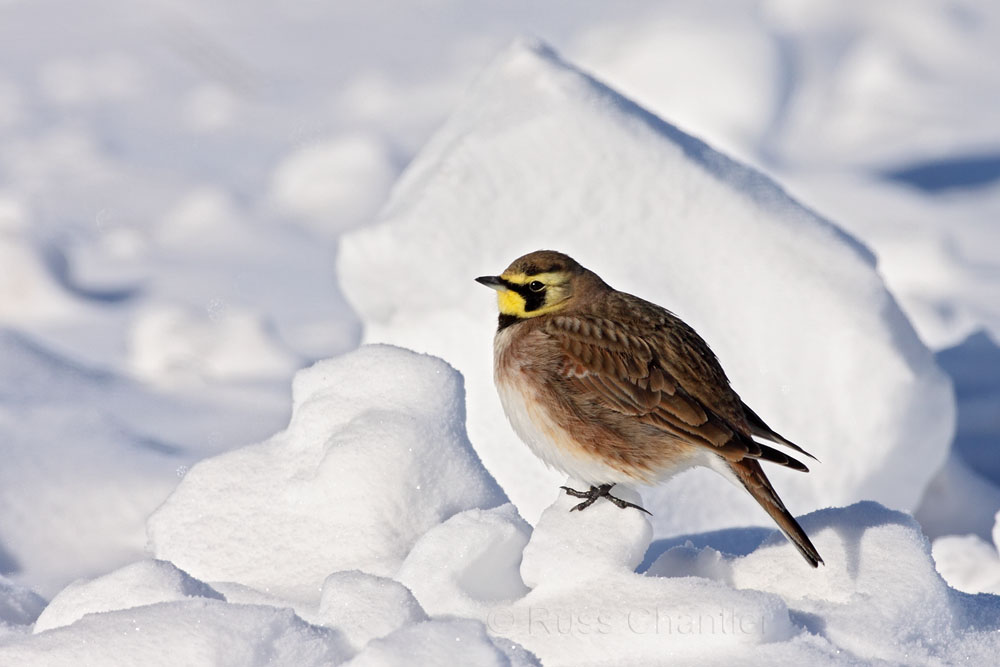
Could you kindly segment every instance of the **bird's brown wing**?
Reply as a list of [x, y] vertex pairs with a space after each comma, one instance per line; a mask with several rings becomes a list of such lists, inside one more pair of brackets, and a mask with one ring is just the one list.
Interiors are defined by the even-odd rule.
[[603, 406], [656, 428], [677, 439], [708, 448], [730, 461], [761, 458], [798, 470], [808, 470], [800, 461], [752, 440], [749, 426], [742, 415], [742, 405], [708, 347], [691, 329], [678, 320], [669, 327], [656, 327], [656, 321], [644, 317], [645, 331], [621, 323], [622, 318], [608, 319], [590, 316], [557, 315], [547, 321], [543, 330], [558, 343], [562, 356], [561, 375], [573, 388], [572, 394], [579, 402]]

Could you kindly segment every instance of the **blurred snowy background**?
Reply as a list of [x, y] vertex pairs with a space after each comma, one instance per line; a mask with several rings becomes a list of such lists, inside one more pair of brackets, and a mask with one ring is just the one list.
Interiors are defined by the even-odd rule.
[[[337, 3], [51, 1], [0, 1], [0, 575], [49, 599], [74, 578], [98, 575], [144, 557], [147, 519], [198, 460], [266, 438], [289, 424], [291, 375], [311, 362], [346, 352], [367, 339], [356, 300], [394, 281], [433, 291], [413, 270], [373, 273], [367, 286], [361, 270], [369, 255], [353, 254], [341, 236], [371, 226], [400, 175], [496, 57], [518, 36], [538, 36], [572, 63], [689, 134], [771, 176], [795, 197], [854, 236], [872, 251], [887, 287], [954, 386], [958, 420], [950, 455], [913, 508], [949, 582], [970, 592], [1000, 591], [1000, 575], [981, 576], [997, 554], [991, 537], [1000, 491], [1000, 3], [966, 0], [891, 0], [875, 3], [785, 0], [459, 3], [454, 1]], [[508, 254], [477, 270], [453, 259], [463, 246], [441, 246], [439, 255], [420, 256], [438, 279], [453, 265], [455, 282], [502, 270]], [[489, 363], [490, 297], [482, 294], [483, 335], [471, 348]], [[580, 260], [595, 269], [606, 248], [578, 244]], [[338, 261], [352, 267], [353, 302], [342, 293]], [[523, 236], [524, 252], [546, 244]], [[950, 417], [929, 414], [947, 432]], [[819, 457], [836, 467], [836, 452]]]

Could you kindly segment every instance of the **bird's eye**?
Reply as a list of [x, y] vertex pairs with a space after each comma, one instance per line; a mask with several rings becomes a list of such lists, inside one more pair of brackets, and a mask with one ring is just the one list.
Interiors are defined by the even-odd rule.
[[528, 284], [529, 289], [534, 292], [540, 292], [545, 289], [545, 285], [540, 281], [536, 280], [532, 281]]

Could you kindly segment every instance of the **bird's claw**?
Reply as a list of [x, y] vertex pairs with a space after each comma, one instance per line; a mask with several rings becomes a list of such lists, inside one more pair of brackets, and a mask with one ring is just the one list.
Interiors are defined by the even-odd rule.
[[634, 508], [652, 516], [650, 512], [644, 508], [636, 504], [621, 499], [610, 494], [610, 490], [614, 484], [607, 484], [598, 486], [591, 486], [588, 491], [581, 491], [565, 486], [560, 487], [570, 496], [578, 498], [584, 498], [585, 500], [571, 508], [570, 511], [581, 511], [589, 507], [599, 498], [604, 497], [620, 508], [624, 509], [629, 507]]

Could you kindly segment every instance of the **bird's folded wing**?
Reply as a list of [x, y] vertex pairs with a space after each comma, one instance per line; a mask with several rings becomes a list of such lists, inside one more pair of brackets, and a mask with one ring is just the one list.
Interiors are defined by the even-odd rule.
[[[668, 435], [710, 448], [731, 460], [761, 456], [760, 446], [716, 410], [714, 406], [696, 398], [687, 388], [688, 378], [672, 374], [663, 362], [662, 342], [653, 337], [637, 335], [629, 332], [620, 324], [605, 319], [577, 316], [557, 316], [547, 323], [546, 332], [558, 342], [564, 355], [563, 374], [566, 381], [574, 385], [574, 393], [584, 401], [590, 400], [664, 431]], [[726, 383], [721, 390], [731, 391]]]

